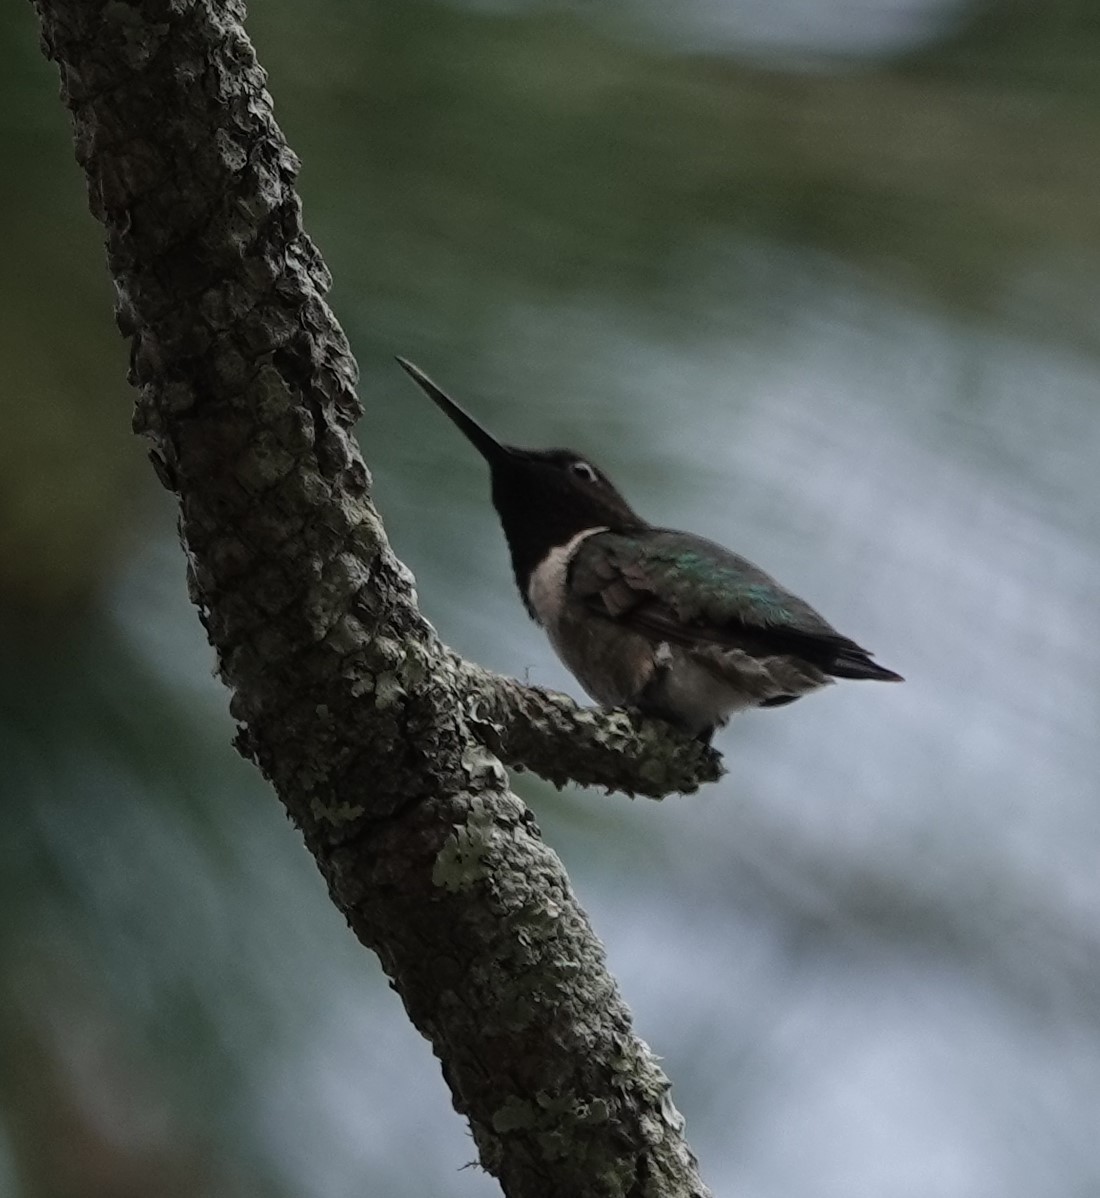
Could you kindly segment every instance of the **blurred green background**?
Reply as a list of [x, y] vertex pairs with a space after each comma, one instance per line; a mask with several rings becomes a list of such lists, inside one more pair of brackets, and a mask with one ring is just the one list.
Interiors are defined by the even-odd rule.
[[[1100, 556], [1100, 21], [1090, 0], [632, 0], [592, 3], [258, 0], [249, 21], [287, 135], [300, 157], [307, 224], [337, 278], [332, 298], [362, 365], [362, 441], [394, 547], [416, 573], [423, 609], [450, 644], [487, 665], [578, 693], [518, 604], [479, 459], [391, 363], [394, 351], [416, 360], [508, 441], [580, 447], [603, 465], [647, 516], [712, 536], [758, 561], [910, 680], [900, 689], [849, 684], [790, 708], [740, 717], [719, 739], [731, 774], [699, 796], [652, 805], [517, 782], [568, 867], [647, 1039], [662, 1058], [715, 1192], [745, 1198], [1027, 1198], [1100, 1194], [1100, 642], [1096, 636]], [[371, 957], [355, 946], [272, 795], [231, 750], [227, 704], [186, 592], [172, 509], [130, 431], [125, 349], [52, 68], [41, 59], [30, 6], [0, 8], [0, 210], [7, 235], [0, 279], [0, 798], [0, 1195], [28, 1197], [493, 1195], [431, 1058]]]

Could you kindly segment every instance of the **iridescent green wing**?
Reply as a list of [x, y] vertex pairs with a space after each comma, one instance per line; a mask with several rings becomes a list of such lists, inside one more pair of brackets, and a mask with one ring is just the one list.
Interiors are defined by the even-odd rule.
[[602, 533], [583, 541], [570, 566], [569, 590], [595, 612], [654, 637], [685, 645], [725, 645], [758, 655], [789, 653], [820, 663], [825, 669], [840, 656], [867, 654], [852, 641], [840, 634], [817, 612], [747, 560], [704, 538], [669, 530], [652, 529], [626, 534]]

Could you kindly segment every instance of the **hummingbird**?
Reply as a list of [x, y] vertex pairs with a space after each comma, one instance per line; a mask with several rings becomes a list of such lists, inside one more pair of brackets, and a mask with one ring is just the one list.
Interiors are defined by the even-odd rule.
[[625, 707], [666, 720], [706, 743], [738, 710], [786, 705], [838, 678], [903, 681], [900, 675], [876, 663], [869, 652], [836, 630], [815, 610], [746, 559], [701, 536], [652, 525], [639, 515], [595, 463], [571, 449], [525, 449], [499, 442], [414, 364], [398, 355], [397, 362], [468, 439], [489, 465], [492, 498], [509, 548], [515, 580], [527, 612], [545, 630], [557, 655], [592, 698], [605, 707]]

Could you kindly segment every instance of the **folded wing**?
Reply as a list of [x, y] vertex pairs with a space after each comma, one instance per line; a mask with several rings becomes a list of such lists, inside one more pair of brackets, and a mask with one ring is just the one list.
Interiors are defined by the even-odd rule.
[[704, 538], [669, 530], [653, 529], [627, 535], [603, 532], [584, 541], [570, 564], [569, 585], [572, 593], [595, 612], [657, 640], [712, 652], [715, 647], [731, 647], [755, 657], [789, 656], [813, 665], [828, 675], [846, 678], [900, 680], [900, 676], [874, 662], [869, 652], [834, 629], [820, 614], [747, 560]]

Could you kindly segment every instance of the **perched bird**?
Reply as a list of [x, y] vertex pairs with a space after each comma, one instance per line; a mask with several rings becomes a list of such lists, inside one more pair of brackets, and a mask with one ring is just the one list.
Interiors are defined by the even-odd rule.
[[509, 548], [516, 581], [528, 613], [545, 629], [559, 657], [593, 699], [605, 706], [627, 706], [672, 722], [705, 741], [739, 709], [782, 706], [839, 678], [902, 681], [901, 676], [875, 663], [867, 651], [837, 631], [811, 607], [745, 559], [700, 536], [653, 526], [636, 513], [600, 469], [572, 449], [532, 450], [501, 444], [412, 363], [399, 356], [396, 360], [463, 433], [489, 464], [492, 496]]

